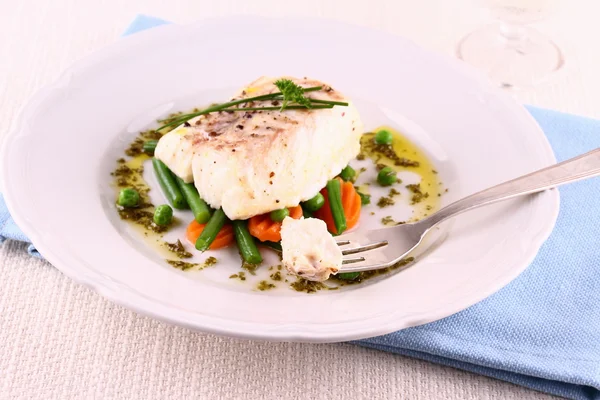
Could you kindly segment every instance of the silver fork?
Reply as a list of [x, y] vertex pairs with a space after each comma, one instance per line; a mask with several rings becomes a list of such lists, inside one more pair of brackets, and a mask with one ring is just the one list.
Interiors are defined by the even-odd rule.
[[426, 236], [439, 224], [463, 212], [519, 196], [539, 192], [564, 184], [600, 175], [600, 148], [579, 156], [501, 184], [474, 194], [453, 203], [424, 219], [417, 222], [363, 232], [344, 234], [336, 238], [338, 245], [342, 247], [343, 265], [339, 272], [356, 272], [380, 269], [411, 262], [411, 254], [423, 241]]

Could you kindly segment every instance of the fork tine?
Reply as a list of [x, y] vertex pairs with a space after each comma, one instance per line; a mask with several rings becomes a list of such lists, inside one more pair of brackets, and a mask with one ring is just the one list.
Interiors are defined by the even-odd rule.
[[342, 251], [342, 255], [346, 255], [359, 253], [362, 252], [379, 248], [388, 245], [388, 241], [384, 239], [384, 241], [377, 242], [366, 245], [353, 248], [344, 250]]
[[342, 262], [342, 264], [350, 264], [355, 263], [362, 262], [366, 260], [364, 257], [358, 257], [356, 258], [344, 259]]
[[337, 241], [337, 245], [340, 246], [342, 246], [350, 244], [350, 241], [348, 240], [339, 240], [341, 241]]
[[413, 264], [416, 253], [411, 253], [421, 242], [423, 236], [426, 232], [424, 225], [408, 223], [394, 227], [389, 227], [345, 233], [335, 238], [339, 242], [349, 242], [347, 246], [341, 248], [343, 256], [342, 265], [338, 272], [360, 272], [385, 268], [397, 265], [397, 272]]

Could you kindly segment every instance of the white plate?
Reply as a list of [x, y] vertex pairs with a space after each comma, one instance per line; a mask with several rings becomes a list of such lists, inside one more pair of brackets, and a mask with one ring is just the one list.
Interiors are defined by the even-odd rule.
[[77, 281], [90, 286], [114, 302], [163, 320], [209, 332], [242, 337], [292, 341], [331, 342], [375, 336], [442, 318], [467, 307], [497, 291], [525, 269], [551, 231], [558, 212], [557, 190], [464, 214], [450, 226], [448, 240], [412, 268], [375, 283], [313, 295], [288, 291], [286, 295], [237, 289], [202, 278], [197, 279], [164, 265], [138, 246], [115, 215], [108, 183], [115, 158], [137, 131], [159, 116], [192, 104], [199, 105], [224, 99], [234, 89], [262, 75], [285, 75], [310, 76], [328, 82], [358, 101], [369, 128], [391, 121], [430, 155], [450, 191], [442, 200], [445, 204], [481, 189], [554, 163], [555, 159], [543, 133], [523, 107], [490, 86], [483, 78], [454, 60], [429, 53], [403, 39], [380, 32], [329, 21], [301, 19], [265, 19], [247, 17], [209, 20], [186, 26], [164, 26], [127, 37], [75, 64], [54, 84], [41, 91], [24, 110], [16, 128], [4, 143], [2, 154], [4, 195], [16, 222], [51, 263]]

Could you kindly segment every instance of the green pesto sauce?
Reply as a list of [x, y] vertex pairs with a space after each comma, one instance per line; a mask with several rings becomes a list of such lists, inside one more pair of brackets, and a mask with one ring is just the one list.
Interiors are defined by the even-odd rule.
[[143, 145], [145, 141], [152, 140], [159, 140], [162, 136], [162, 134], [154, 130], [149, 130], [140, 133], [137, 138], [133, 141], [125, 151], [126, 156], [135, 157], [144, 154], [143, 149]]
[[314, 293], [320, 290], [326, 290], [330, 288], [321, 282], [310, 281], [299, 277], [297, 277], [296, 281], [290, 284], [291, 288], [299, 292]]
[[209, 267], [214, 265], [218, 263], [218, 261], [215, 257], [211, 256], [206, 259], [204, 263], [204, 267]]
[[245, 272], [242, 271], [235, 274], [230, 275], [229, 278], [232, 279], [238, 279], [245, 282], [246, 278]]
[[267, 280], [263, 280], [259, 282], [257, 286], [257, 289], [261, 291], [264, 291], [272, 289], [276, 287], [277, 286], [273, 284], [266, 281]]
[[367, 271], [361, 272], [357, 278], [353, 280], [343, 280], [334, 275], [330, 276], [330, 280], [334, 281], [341, 286], [352, 285], [358, 284], [362, 282], [371, 278], [383, 275], [400, 268], [408, 265], [414, 262], [414, 257], [409, 257], [402, 260], [390, 267], [382, 269], [377, 270]]
[[[377, 172], [385, 167], [389, 167], [398, 172], [406, 171], [415, 173], [421, 177], [421, 182], [417, 185], [406, 185], [411, 193], [411, 205], [417, 206], [414, 218], [411, 222], [420, 218], [439, 208], [439, 198], [443, 194], [437, 171], [424, 152], [399, 132], [390, 127], [383, 126], [365, 134], [361, 137], [361, 151], [357, 159], [362, 160], [369, 158], [374, 162]], [[384, 145], [375, 143], [375, 136], [379, 130], [386, 130], [392, 133], [393, 141], [391, 145]], [[380, 207], [387, 207], [394, 204], [394, 198], [397, 194], [397, 189], [391, 188], [388, 196], [382, 197], [375, 203]], [[365, 190], [361, 184], [361, 191]]]
[[[148, 194], [150, 189], [142, 177], [144, 171], [143, 162], [149, 157], [144, 154], [140, 154], [128, 161], [121, 159], [117, 160], [117, 165], [115, 169], [111, 174], [113, 178], [113, 183], [116, 188], [115, 198], [115, 204], [120, 218], [140, 227], [147, 234], [148, 232], [159, 233], [165, 232], [168, 228], [156, 225], [153, 220], [155, 206], [150, 202]], [[138, 206], [134, 208], [125, 208], [116, 204], [116, 199], [119, 191], [124, 188], [134, 188], [140, 195], [140, 202]]]
[[381, 219], [381, 223], [385, 225], [395, 225], [396, 223], [394, 219], [390, 216], [386, 216]]
[[166, 260], [167, 263], [174, 267], [183, 271], [194, 269], [195, 270], [201, 270], [208, 267], [212, 266], [218, 263], [218, 260], [214, 257], [211, 256], [206, 259], [203, 264], [195, 263], [191, 263], [179, 260]]
[[183, 245], [179, 239], [174, 243], [164, 242], [164, 246], [171, 252], [178, 256], [180, 258], [190, 258], [193, 256], [191, 252], [186, 251]]
[[390, 197], [382, 197], [378, 200], [377, 205], [378, 207], [382, 208], [394, 205], [395, 203], [395, 201]]
[[186, 262], [179, 260], [166, 260], [167, 263], [174, 267], [183, 271], [196, 267], [200, 264]]
[[270, 275], [270, 278], [274, 281], [280, 281], [282, 280], [282, 276], [280, 271], [277, 271]]
[[159, 234], [164, 232], [169, 228], [156, 225], [153, 220], [155, 206], [151, 202], [148, 195], [150, 188], [143, 178], [144, 169], [143, 164], [150, 157], [142, 152], [142, 148], [144, 141], [158, 138], [162, 136], [154, 131], [146, 131], [140, 133], [125, 151], [125, 154], [131, 159], [120, 158], [117, 160], [115, 170], [110, 174], [113, 178], [113, 185], [116, 189], [115, 198], [115, 205], [119, 190], [126, 188], [134, 188], [140, 195], [140, 202], [138, 206], [134, 208], [124, 208], [116, 205], [120, 218], [129, 222], [141, 229], [145, 236], [152, 233]]
[[[423, 192], [421, 189], [421, 185], [420, 183], [418, 184], [414, 184], [406, 185], [406, 188], [410, 190], [412, 193], [411, 201], [411, 205], [413, 205], [419, 203], [424, 199], [426, 199], [430, 196], [428, 192]], [[425, 206], [430, 208], [428, 209], [432, 209], [431, 205], [430, 205]]]
[[256, 275], [256, 271], [259, 266], [258, 264], [253, 264], [243, 261], [242, 265], [242, 269], [246, 270], [246, 271], [252, 275]]

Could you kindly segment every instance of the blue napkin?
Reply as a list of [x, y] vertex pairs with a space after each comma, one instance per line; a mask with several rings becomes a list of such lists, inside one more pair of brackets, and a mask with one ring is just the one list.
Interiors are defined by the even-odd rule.
[[[360, 345], [405, 355], [438, 363], [508, 381], [534, 389], [574, 399], [600, 399], [600, 179], [595, 178], [561, 188], [561, 210], [554, 232], [542, 248], [534, 262], [513, 282], [487, 299], [457, 314], [436, 322], [378, 337], [355, 342]], [[559, 160], [571, 158], [600, 146], [600, 121], [529, 107], [530, 111], [544, 130]], [[0, 194], [0, 243], [7, 238], [30, 242], [12, 221]], [[124, 34], [129, 34], [166, 23], [162, 20], [146, 16], [138, 16]], [[28, 251], [39, 256], [31, 244]]]

